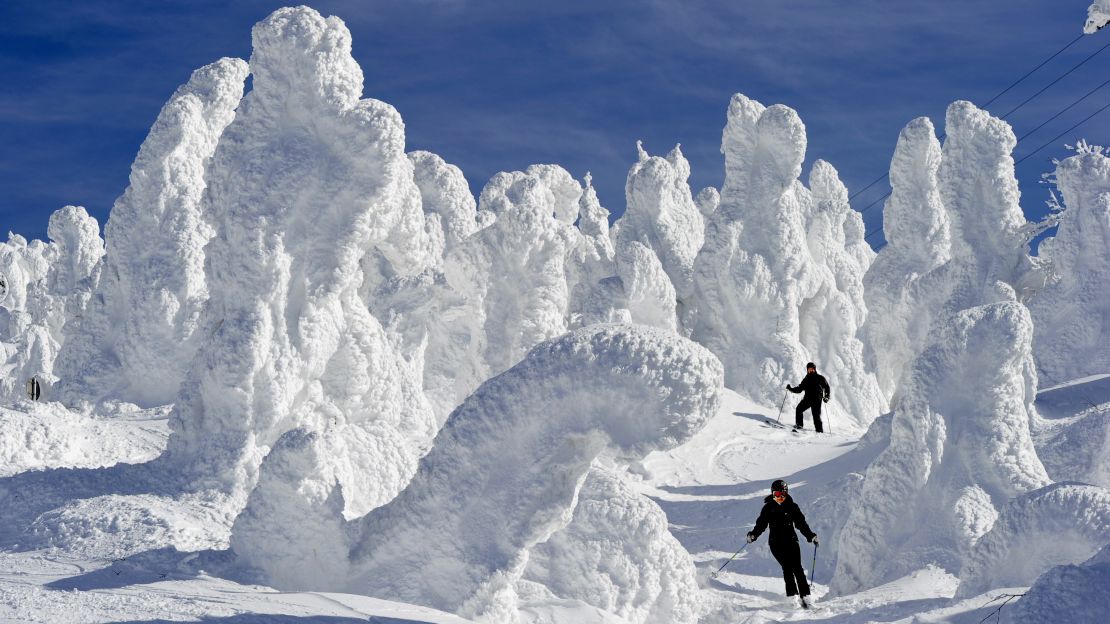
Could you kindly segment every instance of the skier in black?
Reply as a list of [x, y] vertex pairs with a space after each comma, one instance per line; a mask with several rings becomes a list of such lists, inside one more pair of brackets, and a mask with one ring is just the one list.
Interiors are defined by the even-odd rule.
[[831, 390], [828, 383], [824, 377], [818, 374], [814, 363], [810, 362], [806, 364], [807, 373], [800, 384], [796, 386], [787, 385], [787, 390], [794, 393], [805, 393], [803, 399], [796, 408], [796, 421], [795, 430], [803, 429], [803, 412], [807, 409], [811, 409], [815, 429], [817, 433], [823, 433], [823, 426], [821, 418], [822, 404], [828, 401], [831, 396]]
[[772, 483], [772, 494], [765, 498], [765, 503], [752, 531], [747, 533], [747, 543], [753, 543], [766, 528], [770, 526], [769, 543], [771, 553], [782, 567], [787, 597], [799, 595], [800, 604], [804, 609], [809, 607], [806, 598], [810, 593], [810, 589], [801, 560], [800, 549], [795, 529], [801, 532], [807, 540], [817, 546], [819, 542], [816, 534], [810, 529], [801, 510], [788, 494], [788, 487], [785, 481], [777, 480]]

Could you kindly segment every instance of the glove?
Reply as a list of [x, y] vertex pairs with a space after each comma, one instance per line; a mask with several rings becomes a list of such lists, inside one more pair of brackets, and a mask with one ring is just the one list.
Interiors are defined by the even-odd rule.
[[789, 384], [787, 384], [786, 388], [787, 390], [791, 390], [793, 389], [791, 385]]
[[747, 532], [746, 537], [747, 543], [751, 543], [755, 541], [756, 537], [755, 536], [752, 532]]
[[828, 396], [827, 396], [823, 398], [823, 402], [826, 403], [830, 400]]
[[810, 542], [814, 544], [815, 546], [819, 546], [819, 540], [817, 536], [818, 535], [814, 535]]

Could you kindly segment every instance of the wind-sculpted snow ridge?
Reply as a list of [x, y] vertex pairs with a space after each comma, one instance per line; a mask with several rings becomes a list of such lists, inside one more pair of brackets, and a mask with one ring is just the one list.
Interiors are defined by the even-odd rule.
[[1110, 251], [1106, 248], [1110, 235], [1110, 159], [1099, 150], [1085, 147], [1084, 151], [1057, 164], [1055, 177], [1066, 207], [1059, 215], [1059, 226], [1056, 235], [1045, 240], [1040, 247], [1040, 257], [1050, 263], [1054, 279], [1029, 303], [1037, 328], [1034, 345], [1038, 368], [1054, 384], [1091, 375], [1110, 372], [1110, 300], [1105, 296], [1106, 284], [1110, 282]]
[[402, 357], [360, 295], [395, 277], [418, 274], [435, 261], [412, 165], [405, 153], [403, 120], [391, 106], [372, 99], [359, 100], [364, 76], [351, 55], [351, 34], [337, 17], [324, 18], [308, 7], [279, 9], [253, 28], [252, 87], [222, 135], [207, 171], [208, 187], [200, 210], [210, 218], [216, 233], [204, 252], [209, 298], [202, 320], [203, 338], [173, 411], [167, 457], [189, 487], [247, 492], [254, 484], [260, 459], [284, 432], [301, 426], [332, 430], [336, 438], [357, 447], [335, 460], [333, 469], [343, 488], [347, 513], [361, 514], [393, 497], [406, 483], [437, 427], [416, 372]]
[[961, 581], [956, 598], [979, 595], [993, 588], [1031, 585], [1043, 573], [1056, 565], [1082, 563], [1110, 541], [1110, 491], [1100, 487], [1082, 484], [1060, 483], [1030, 493], [1014, 500], [1005, 507], [990, 532], [975, 544], [960, 574]]
[[50, 398], [57, 377], [54, 373], [55, 361], [63, 340], [67, 322], [83, 315], [95, 285], [104, 248], [97, 222], [81, 207], [67, 206], [51, 214], [48, 226], [49, 245], [36, 241], [29, 244], [21, 237], [12, 236], [8, 243], [0, 244], [0, 279], [5, 281], [4, 296], [0, 298], [0, 343], [8, 343], [10, 352], [0, 364], [0, 396], [12, 399], [25, 396], [25, 383], [32, 377], [38, 378], [43, 399]]
[[875, 493], [859, 497], [840, 539], [838, 564], [831, 587], [842, 594], [878, 585], [933, 563], [954, 572], [960, 568], [971, 546], [993, 526], [999, 510], [1009, 499], [1047, 485], [1050, 481], [1035, 451], [1030, 433], [1036, 384], [1031, 349], [1033, 327], [1027, 308], [1016, 302], [1001, 302], [964, 310], [935, 331], [934, 340], [913, 363], [895, 406], [889, 445], [867, 469], [860, 491]]
[[67, 334], [58, 362], [61, 396], [67, 403], [108, 398], [149, 406], [173, 403], [201, 336], [198, 332], [201, 312], [208, 298], [204, 247], [215, 232], [203, 211], [207, 167], [225, 127], [231, 122], [242, 95], [248, 67], [241, 59], [226, 58], [195, 71], [162, 108], [131, 167], [130, 186], [115, 203], [105, 229], [106, 256], [92, 307]]
[[628, 208], [614, 226], [613, 237], [619, 255], [622, 248], [636, 241], [655, 252], [680, 302], [688, 297], [692, 290], [693, 263], [704, 241], [704, 217], [694, 202], [688, 182], [691, 168], [678, 145], [664, 158], [650, 156], [637, 141], [638, 160], [629, 171], [625, 189]]
[[784, 385], [797, 382], [809, 360], [838, 380], [830, 406], [834, 419], [845, 425], [863, 427], [886, 407], [872, 374], [863, 367], [862, 346], [854, 336], [865, 316], [859, 283], [869, 257], [858, 252], [860, 222], [848, 209], [846, 193], [830, 165], [816, 167], [810, 182], [817, 185], [813, 194], [798, 179], [806, 148], [805, 128], [795, 111], [779, 104], [768, 108], [738, 93], [732, 99], [722, 140], [726, 168], [719, 206], [708, 219], [705, 242], [694, 264], [692, 310], [687, 326], [693, 338], [717, 354], [725, 365], [727, 386], [768, 405], [781, 402]]
[[1097, 0], [1088, 7], [1088, 17], [1084, 27], [1084, 34], [1091, 34], [1096, 32], [1110, 22], [1110, 0]]
[[692, 436], [717, 410], [722, 374], [719, 361], [703, 348], [673, 334], [639, 326], [595, 325], [536, 347], [520, 365], [486, 383], [452, 415], [410, 486], [396, 500], [365, 518], [352, 559], [352, 588], [502, 622], [511, 621], [515, 611], [513, 585], [523, 572], [529, 549], [569, 522], [579, 488], [594, 458], [605, 452], [622, 461], [638, 460], [652, 450], [672, 448]]
[[1039, 577], [1015, 606], [1011, 615], [1013, 621], [1022, 624], [1033, 624], [1057, 622], [1063, 619], [1070, 622], [1083, 622], [1092, 623], [1104, 621], [1110, 608], [1110, 544], [1106, 544], [1096, 555], [1079, 565], [1064, 565], [1055, 567]]
[[656, 503], [633, 490], [619, 472], [596, 466], [589, 473], [580, 490], [571, 524], [532, 549], [524, 575], [525, 581], [539, 583], [558, 597], [576, 599], [616, 615], [629, 624], [693, 624], [699, 617], [700, 602], [695, 567], [689, 554], [669, 531], [666, 515]]

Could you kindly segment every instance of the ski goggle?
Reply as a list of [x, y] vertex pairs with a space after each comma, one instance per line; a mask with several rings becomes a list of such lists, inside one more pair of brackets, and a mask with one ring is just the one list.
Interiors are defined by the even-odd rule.
[[777, 499], [780, 498], [785, 499], [786, 495], [786, 493], [781, 491], [773, 491], [772, 493], [772, 497]]

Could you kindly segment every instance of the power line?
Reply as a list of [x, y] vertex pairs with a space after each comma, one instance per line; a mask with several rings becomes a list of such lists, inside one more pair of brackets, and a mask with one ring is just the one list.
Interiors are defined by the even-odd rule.
[[877, 199], [860, 211], [861, 215], [865, 213], [873, 207], [881, 202], [891, 195], [893, 191], [893, 189]]
[[876, 184], [889, 176], [889, 171], [880, 176], [866, 186], [861, 189], [849, 197], [849, 201], [850, 201]]
[[1099, 54], [1107, 48], [1110, 47], [1110, 43], [1108, 43], [1090, 55], [1053, 81], [1015, 107], [1005, 114], [1001, 116], [1001, 119], [1005, 119], [1011, 114], [1016, 111], [1054, 85]]
[[1110, 78], [1108, 80], [1099, 85], [1077, 100], [1073, 102], [1039, 125], [1018, 138], [1019, 143], [1023, 140], [1063, 114], [1108, 84], [1110, 84]]
[[1086, 35], [1081, 34], [1074, 39], [1027, 73], [1000, 92], [983, 105], [983, 109], [987, 107], [1004, 94], [1018, 84], [1023, 81], [1057, 56], [1073, 45]]
[[1046, 147], [1050, 146], [1059, 139], [1088, 121], [1095, 116], [1109, 108], [1110, 108], [1110, 103], [1100, 108], [1090, 115], [1063, 132], [1052, 139], [1026, 155], [1016, 162], [1015, 165], [1022, 162]]
[[[1085, 36], [1081, 34], [1069, 42], [1035, 67], [1023, 75], [989, 100], [981, 108], [985, 108], [1023, 81], [1042, 67], [1065, 51]], [[883, 174], [859, 190], [849, 196], [849, 201], [854, 199], [881, 181], [889, 177], [889, 172], [884, 172]], [[1089, 60], [1110, 45], [1110, 44], [1097, 51], [1075, 67], [1033, 96], [1035, 97]], [[877, 202], [891, 195], [888, 193], [864, 209], [861, 213], [873, 207]], [[1008, 115], [1029, 102], [1031, 98], [1006, 114]]]

